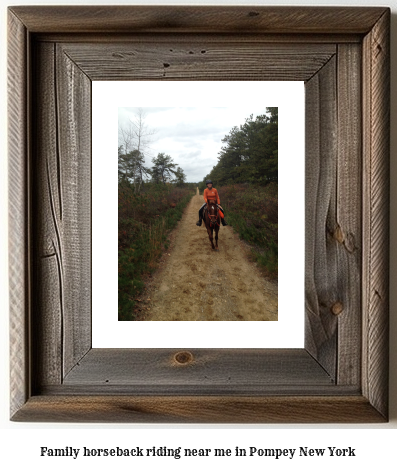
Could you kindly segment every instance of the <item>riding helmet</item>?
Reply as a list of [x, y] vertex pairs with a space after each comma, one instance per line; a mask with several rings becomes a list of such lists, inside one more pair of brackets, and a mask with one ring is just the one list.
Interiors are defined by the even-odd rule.
[[206, 180], [206, 185], [208, 184], [212, 184], [214, 183], [210, 180]]

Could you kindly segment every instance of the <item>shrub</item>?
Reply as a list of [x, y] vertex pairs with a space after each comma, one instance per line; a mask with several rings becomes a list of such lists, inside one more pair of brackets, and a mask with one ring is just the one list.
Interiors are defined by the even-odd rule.
[[221, 199], [221, 203], [224, 207], [227, 219], [230, 224], [239, 234], [239, 237], [253, 245], [253, 258], [270, 278], [276, 278], [278, 273], [278, 187], [277, 183], [271, 183], [265, 187], [257, 185], [242, 184], [225, 186], [218, 189]]
[[144, 288], [143, 278], [145, 274], [151, 273], [157, 267], [157, 263], [163, 252], [169, 231], [175, 227], [182, 216], [184, 209], [194, 194], [191, 188], [176, 188], [171, 185], [155, 184], [145, 184], [141, 194], [135, 194], [132, 186], [127, 183], [119, 184], [119, 209], [118, 246], [119, 260], [118, 264], [119, 280], [118, 289], [119, 303], [119, 320], [134, 320], [134, 314], [135, 298], [141, 293]]

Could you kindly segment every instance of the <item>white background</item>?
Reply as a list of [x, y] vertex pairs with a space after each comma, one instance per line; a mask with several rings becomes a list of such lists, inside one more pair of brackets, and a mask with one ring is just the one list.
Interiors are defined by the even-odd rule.
[[[304, 87], [303, 82], [253, 82], [247, 87], [245, 82], [101, 82], [92, 83], [93, 97], [93, 176], [92, 180], [93, 206], [92, 216], [93, 232], [93, 347], [122, 348], [171, 348], [180, 347], [182, 338], [184, 348], [299, 348], [304, 347]], [[256, 103], [260, 95], [265, 110], [265, 106], [279, 106], [279, 321], [273, 322], [143, 322], [130, 323], [117, 321], [117, 247], [118, 207], [116, 151], [117, 133], [117, 114], [119, 106], [188, 106], [208, 108], [213, 107], [230, 106], [230, 95], [235, 97], [232, 104], [237, 108]], [[293, 194], [293, 205], [291, 205], [291, 190]]]
[[[251, 470], [276, 469], [319, 469], [327, 469], [376, 468], [394, 469], [396, 462], [395, 445], [397, 441], [397, 319], [396, 315], [397, 301], [396, 279], [397, 269], [396, 245], [397, 225], [397, 166], [395, 162], [397, 151], [396, 89], [397, 33], [397, 0], [362, 0], [358, 2], [339, 0], [335, 5], [379, 5], [392, 7], [392, 83], [391, 176], [391, 239], [394, 243], [391, 248], [391, 289], [390, 294], [391, 332], [390, 381], [390, 423], [383, 425], [318, 425], [274, 426], [268, 425], [246, 426], [215, 425], [199, 426], [141, 425], [69, 424], [19, 424], [8, 422], [8, 341], [7, 254], [6, 157], [6, 58], [5, 54], [6, 36], [6, 6], [19, 3], [43, 4], [47, 2], [20, 2], [1, 2], [0, 19], [1, 45], [0, 83], [1, 123], [1, 166], [0, 173], [1, 215], [0, 313], [1, 384], [0, 411], [0, 463], [4, 469], [31, 469], [54, 470], [87, 469], [88, 462], [101, 471], [115, 465], [119, 470], [148, 469], [151, 463], [163, 469], [215, 469], [227, 466], [233, 469], [244, 466]], [[221, 463], [218, 458], [179, 460], [169, 458], [140, 461], [128, 459], [101, 459], [43, 458], [39, 457], [39, 446], [59, 448], [69, 446], [77, 448], [88, 447], [149, 447], [154, 446], [223, 448], [256, 446], [266, 448], [274, 447], [283, 448], [306, 446], [320, 448], [331, 446], [356, 448], [357, 458], [298, 458], [274, 461], [270, 458], [248, 458], [223, 458]], [[258, 5], [266, 2], [208, 2], [199, 1], [194, 4], [211, 4]], [[305, 1], [304, 5], [334, 5], [326, 1]], [[291, 4], [292, 2], [272, 1], [271, 4]], [[80, 1], [69, 1], [64, 4], [81, 4]], [[52, 0], [46, 4], [62, 4], [56, 0]], [[86, 4], [111, 3], [85, 1]], [[158, 1], [157, 5], [171, 3]], [[150, 2], [140, 1], [142, 5]]]

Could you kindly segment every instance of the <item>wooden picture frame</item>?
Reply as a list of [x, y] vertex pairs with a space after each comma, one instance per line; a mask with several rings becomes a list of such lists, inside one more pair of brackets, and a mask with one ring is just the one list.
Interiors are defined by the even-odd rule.
[[[8, 9], [9, 54], [8, 59], [9, 110], [11, 417], [13, 421], [67, 422], [288, 423], [385, 422], [388, 418], [389, 65], [389, 8], [378, 7], [158, 7], [100, 6], [20, 7]], [[190, 349], [183, 341], [173, 349], [91, 349], [91, 228], [90, 224], [91, 80], [227, 80], [305, 80], [306, 86], [306, 200], [305, 349]]]

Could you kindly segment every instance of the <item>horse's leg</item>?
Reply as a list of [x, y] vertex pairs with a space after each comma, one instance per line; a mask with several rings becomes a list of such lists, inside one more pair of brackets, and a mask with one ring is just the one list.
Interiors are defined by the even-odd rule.
[[213, 241], [213, 231], [211, 227], [207, 226], [207, 230], [210, 242], [211, 242], [212, 249], [216, 249], [215, 248]]
[[210, 241], [211, 243], [212, 249], [216, 249], [215, 248], [213, 241], [213, 230], [211, 227], [209, 234]]
[[207, 215], [205, 215], [204, 222], [208, 235], [210, 241], [212, 246], [212, 248], [214, 248], [212, 240], [212, 231], [210, 227], [210, 224], [208, 220]]
[[215, 229], [215, 249], [218, 250], [218, 238], [219, 226], [216, 226]]

